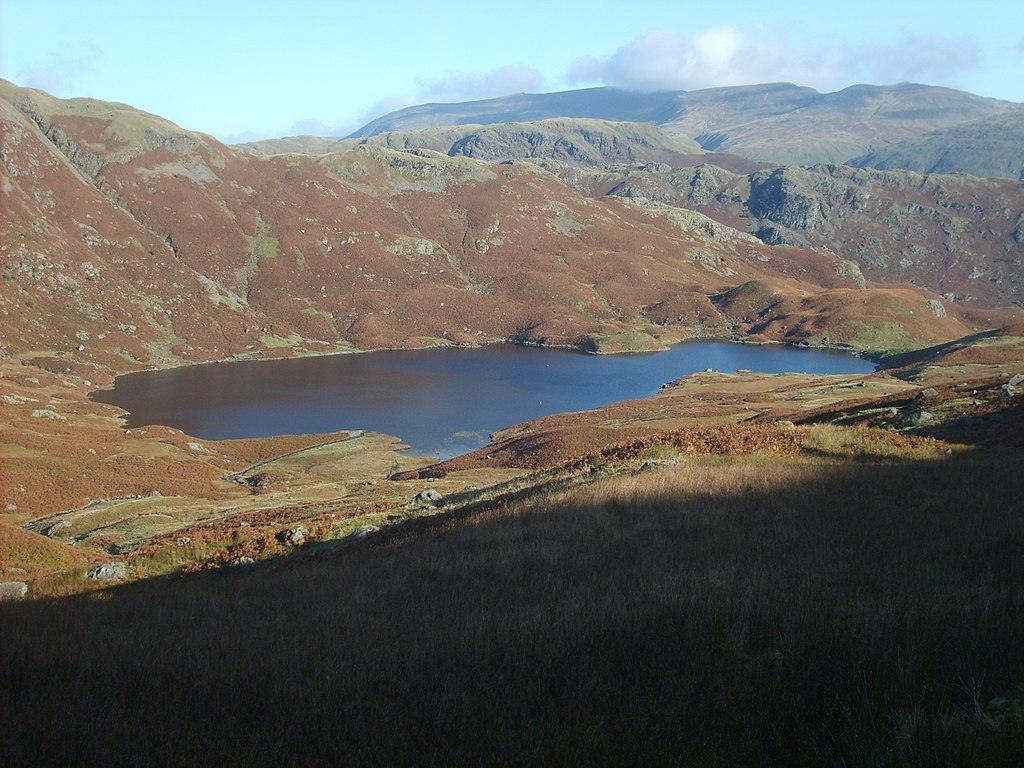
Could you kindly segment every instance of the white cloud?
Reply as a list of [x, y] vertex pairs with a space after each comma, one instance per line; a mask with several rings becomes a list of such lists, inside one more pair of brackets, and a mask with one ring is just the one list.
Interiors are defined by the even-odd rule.
[[67, 97], [81, 95], [78, 91], [83, 87], [85, 79], [94, 69], [96, 63], [102, 54], [95, 45], [86, 45], [79, 50], [69, 51], [59, 54], [51, 54], [38, 62], [18, 68], [13, 79], [20, 85], [38, 89], [60, 97]]
[[404, 93], [390, 95], [373, 104], [362, 116], [363, 123], [393, 111], [409, 106], [432, 102], [449, 103], [478, 100], [524, 92], [539, 91], [545, 87], [544, 78], [538, 70], [524, 65], [507, 65], [474, 75], [454, 75], [431, 79], [417, 79], [414, 88]]
[[692, 34], [656, 30], [631, 40], [606, 57], [588, 57], [575, 61], [566, 77], [571, 84], [598, 83], [640, 90], [689, 90], [712, 87], [785, 81], [827, 89], [863, 82], [885, 83], [913, 80], [949, 83], [965, 70], [978, 64], [977, 46], [966, 40], [906, 35], [893, 44], [868, 46], [843, 44], [811, 46], [791, 44], [776, 34], [746, 32], [727, 26], [708, 29]]
[[355, 118], [336, 122], [332, 122], [313, 117], [297, 121], [291, 127], [288, 135], [314, 135], [330, 137], [346, 136], [377, 117], [408, 106], [431, 102], [456, 102], [477, 100], [523, 92], [544, 90], [544, 78], [536, 69], [523, 65], [506, 65], [479, 74], [465, 75], [454, 75], [431, 79], [418, 79], [412, 88], [403, 93], [390, 95], [379, 100]]
[[444, 102], [456, 102], [477, 100], [523, 92], [537, 91], [543, 88], [544, 78], [537, 69], [523, 65], [509, 65], [496, 68], [479, 75], [458, 75], [420, 82], [418, 90], [423, 97], [433, 101]]

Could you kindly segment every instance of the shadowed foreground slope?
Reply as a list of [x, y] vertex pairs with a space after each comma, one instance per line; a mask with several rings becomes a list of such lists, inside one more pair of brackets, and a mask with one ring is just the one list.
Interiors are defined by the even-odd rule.
[[0, 765], [63, 765], [661, 765], [1020, 765], [1024, 758], [1021, 718], [1024, 676], [1024, 462], [1019, 454], [967, 452], [936, 459], [884, 457], [824, 440], [820, 457], [690, 457], [671, 467], [596, 482], [582, 488], [334, 552], [310, 548], [245, 572], [149, 582], [73, 599], [4, 606], [0, 616]]

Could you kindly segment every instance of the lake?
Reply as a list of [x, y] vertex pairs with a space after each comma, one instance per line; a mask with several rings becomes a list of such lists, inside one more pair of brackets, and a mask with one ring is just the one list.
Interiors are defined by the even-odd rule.
[[653, 395], [663, 383], [709, 367], [725, 373], [743, 369], [769, 373], [792, 372], [845, 374], [870, 372], [876, 367], [870, 361], [833, 351], [690, 340], [663, 352], [621, 355], [592, 355], [566, 350], [500, 344], [473, 349], [445, 348], [410, 351], [391, 351], [278, 360], [228, 362], [119, 376], [113, 389], [94, 393], [93, 399], [128, 410], [128, 426], [167, 425], [208, 440], [362, 429], [397, 435], [417, 453], [447, 457], [485, 446], [491, 433], [514, 424], [556, 412], [585, 410], [620, 400]]

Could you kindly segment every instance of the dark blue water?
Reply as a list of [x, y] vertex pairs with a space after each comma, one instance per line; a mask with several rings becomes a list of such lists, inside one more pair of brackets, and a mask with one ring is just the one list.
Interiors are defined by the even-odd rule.
[[418, 453], [445, 457], [481, 447], [494, 431], [550, 413], [588, 409], [620, 400], [651, 395], [665, 382], [709, 367], [724, 372], [748, 369], [761, 372], [858, 373], [873, 371], [873, 363], [846, 354], [817, 350], [693, 341], [659, 353], [604, 356], [589, 355], [571, 351], [506, 345], [469, 349], [451, 348], [312, 357], [286, 360], [233, 362], [119, 376], [113, 390], [97, 393], [94, 399], [126, 408], [130, 427], [162, 423], [208, 440], [363, 429], [398, 435]]

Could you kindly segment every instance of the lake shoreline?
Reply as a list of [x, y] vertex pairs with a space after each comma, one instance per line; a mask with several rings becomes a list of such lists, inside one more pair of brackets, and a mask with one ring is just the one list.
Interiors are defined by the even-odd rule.
[[725, 372], [754, 371], [769, 376], [785, 373], [817, 375], [867, 375], [877, 369], [875, 363], [845, 350], [698, 338], [685, 340], [660, 351], [602, 355], [567, 346], [511, 343], [373, 351], [403, 354], [313, 355], [272, 359], [247, 358], [228, 361], [238, 363], [278, 363], [274, 366], [196, 365], [136, 372], [116, 377], [113, 387], [89, 392], [90, 400], [119, 408], [125, 428], [165, 425], [206, 440], [267, 439], [283, 435], [313, 435], [354, 428], [398, 436], [420, 454], [450, 456], [482, 447], [493, 432], [542, 416], [588, 410], [620, 401], [653, 397], [665, 383], [708, 369]]

